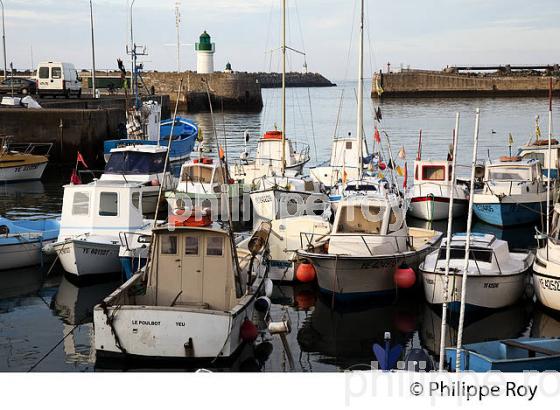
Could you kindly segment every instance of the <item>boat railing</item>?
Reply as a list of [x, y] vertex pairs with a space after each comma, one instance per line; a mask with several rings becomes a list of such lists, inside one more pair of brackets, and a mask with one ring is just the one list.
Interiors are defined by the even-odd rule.
[[[146, 232], [133, 232], [121, 231], [118, 235], [121, 246], [125, 247], [126, 251], [131, 251], [129, 240], [132, 242], [134, 238], [138, 238], [136, 240], [137, 243], [141, 243], [139, 240], [142, 237], [150, 237], [151, 239], [151, 236], [146, 234]], [[142, 243], [150, 243], [151, 241], [152, 240], [143, 242]]]
[[5, 145], [8, 151], [16, 152], [28, 155], [39, 155], [48, 156], [54, 144], [52, 143], [39, 143], [7, 142]]
[[[451, 183], [444, 185], [438, 184], [434, 182], [429, 182], [425, 181], [427, 182], [423, 182], [416, 184], [415, 182], [414, 186], [418, 186], [420, 190], [419, 195], [423, 197], [422, 189], [423, 185], [430, 185], [430, 187], [437, 187], [439, 190], [439, 195], [443, 197], [444, 196], [443, 189], [444, 187], [449, 190], [451, 185]], [[432, 194], [433, 196], [433, 193], [429, 192], [431, 193], [426, 195], [428, 195]], [[449, 196], [449, 193], [445, 194]]]

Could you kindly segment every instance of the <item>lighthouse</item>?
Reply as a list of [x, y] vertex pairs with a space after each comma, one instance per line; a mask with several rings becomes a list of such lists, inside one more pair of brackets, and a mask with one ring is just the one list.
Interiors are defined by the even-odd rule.
[[200, 35], [199, 42], [195, 44], [195, 49], [197, 53], [197, 73], [202, 74], [209, 74], [214, 72], [214, 66], [213, 57], [215, 50], [215, 44], [211, 42], [211, 38], [209, 34], [205, 31]]

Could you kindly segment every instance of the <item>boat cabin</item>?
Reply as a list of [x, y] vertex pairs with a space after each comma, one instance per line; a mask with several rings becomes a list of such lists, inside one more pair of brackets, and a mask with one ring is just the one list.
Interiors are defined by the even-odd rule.
[[[282, 153], [282, 131], [267, 131], [264, 135], [257, 143], [257, 147], [255, 161], [256, 166], [270, 166], [280, 169], [281, 167]], [[298, 153], [297, 148], [287, 137], [285, 141], [286, 148], [285, 159], [287, 168], [309, 161], [309, 146], [305, 145], [301, 152]]]
[[[231, 239], [227, 231], [216, 224], [209, 223], [204, 226], [175, 225], [174, 231], [164, 227], [153, 229], [152, 246], [152, 257], [147, 268], [147, 283], [146, 294], [136, 303], [154, 306], [183, 306], [221, 311], [228, 311], [238, 303], [239, 290], [245, 289], [246, 278], [237, 274]], [[250, 259], [250, 254], [248, 250], [236, 249], [240, 259], [240, 268], [246, 267]]]
[[219, 163], [210, 158], [202, 158], [198, 159], [194, 159], [183, 164], [180, 175], [180, 180], [177, 189], [180, 192], [216, 193], [220, 193], [220, 188], [226, 181], [223, 170]]
[[[538, 160], [541, 165], [542, 171], [545, 176], [548, 176], [549, 170], [549, 159], [548, 140], [539, 140], [538, 142], [534, 142], [520, 147], [517, 154], [522, 159], [527, 160], [531, 159]], [[558, 168], [560, 164], [559, 160], [560, 154], [560, 145], [556, 139], [552, 139], [551, 142], [551, 155], [550, 159], [551, 163], [551, 169], [550, 174], [552, 178], [558, 178]]]
[[127, 180], [132, 180], [136, 181], [140, 178], [149, 180], [149, 178], [164, 173], [167, 148], [156, 145], [146, 145], [140, 144], [138, 145], [129, 145], [111, 149], [109, 158], [105, 167], [104, 173], [101, 177], [102, 180], [118, 179], [122, 181], [124, 175]]
[[447, 185], [452, 179], [452, 161], [430, 160], [416, 160], [414, 163], [414, 184], [423, 183], [430, 183]]
[[84, 233], [93, 233], [106, 236], [118, 236], [120, 232], [127, 232], [141, 230], [147, 226], [142, 213], [142, 185], [138, 184], [109, 181], [96, 181], [89, 184], [81, 185], [64, 185], [64, 192], [60, 228], [59, 241]]
[[541, 179], [541, 166], [540, 162], [534, 159], [524, 160], [520, 158], [512, 157], [512, 159], [507, 161], [501, 160], [497, 162], [489, 163], [485, 164], [485, 172], [484, 181], [486, 182], [491, 181], [495, 183], [498, 182], [520, 182], [527, 181], [531, 182]]

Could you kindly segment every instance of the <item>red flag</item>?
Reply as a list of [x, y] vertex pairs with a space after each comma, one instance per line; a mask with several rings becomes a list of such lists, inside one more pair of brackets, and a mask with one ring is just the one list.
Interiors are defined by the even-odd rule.
[[405, 161], [404, 167], [403, 184], [403, 189], [406, 189], [407, 187], [407, 181], [408, 175], [407, 168], [407, 164]]
[[73, 169], [72, 172], [70, 183], [74, 185], [78, 185], [82, 183], [80, 177], [79, 177], [76, 169]]
[[81, 153], [78, 150], [77, 155], [77, 157], [76, 164], [81, 163], [85, 168], [89, 168], [84, 159]]
[[379, 131], [376, 126], [375, 129], [374, 134], [374, 138], [375, 142], [380, 143], [381, 143], [381, 140]]
[[381, 170], [385, 170], [387, 167], [387, 165], [383, 162], [379, 162], [379, 169]]

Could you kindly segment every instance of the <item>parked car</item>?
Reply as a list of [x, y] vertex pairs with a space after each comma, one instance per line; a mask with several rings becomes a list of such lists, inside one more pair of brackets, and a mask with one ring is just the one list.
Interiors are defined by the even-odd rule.
[[53, 96], [62, 95], [68, 98], [73, 95], [80, 98], [82, 90], [81, 81], [73, 64], [61, 62], [41, 62], [37, 68], [38, 92], [39, 96]]
[[16, 77], [9, 77], [1, 82], [0, 83], [0, 94], [11, 94], [13, 89], [13, 94], [22, 95], [35, 94], [37, 90], [37, 85], [35, 80], [26, 78]]

